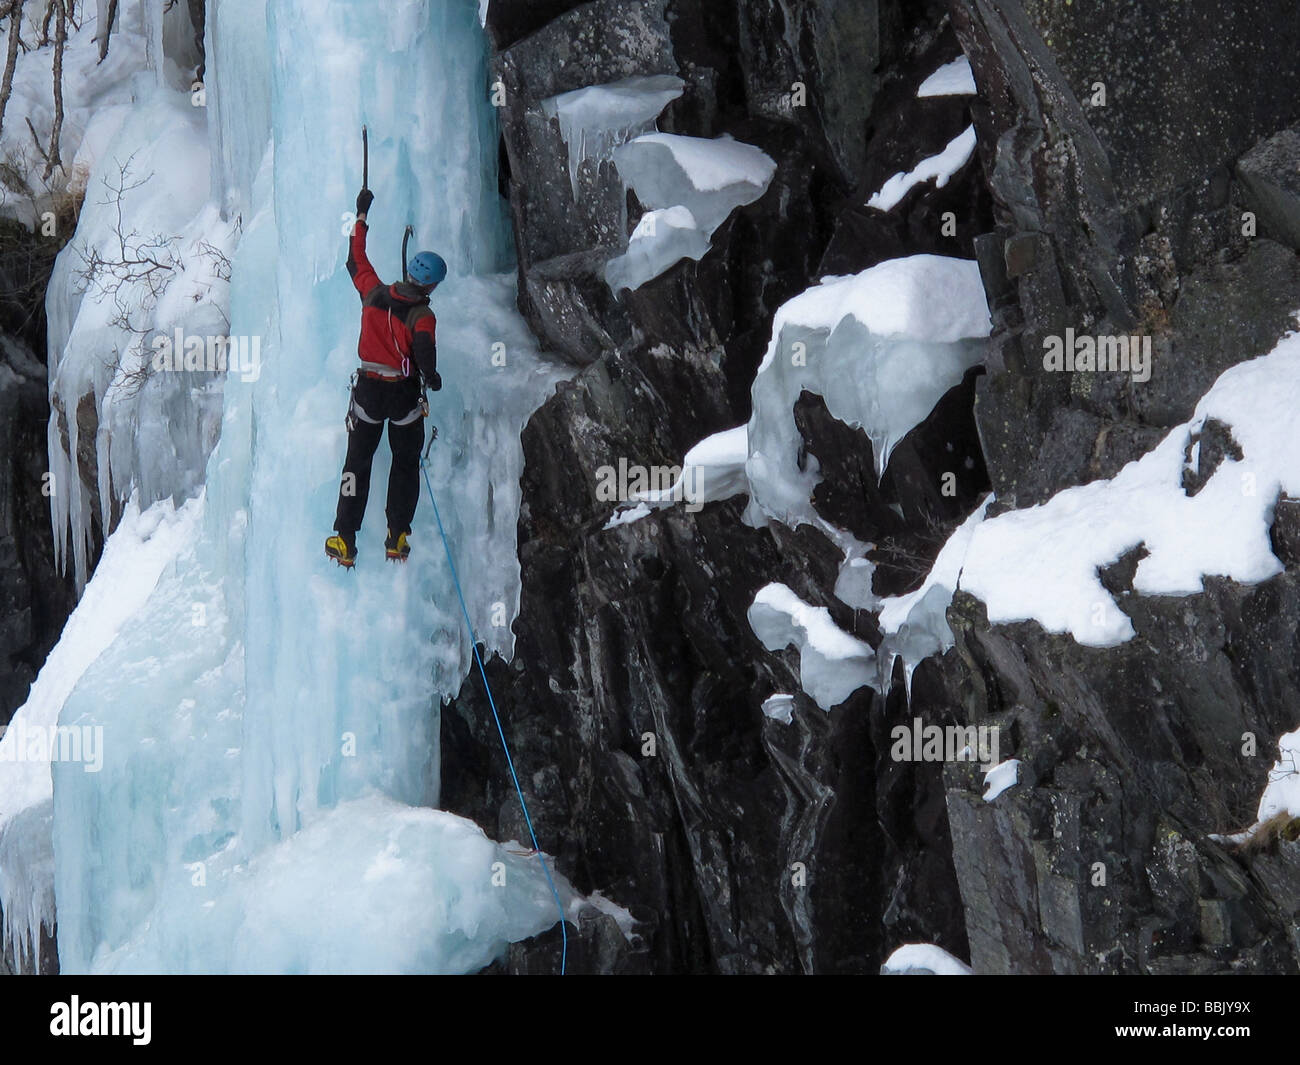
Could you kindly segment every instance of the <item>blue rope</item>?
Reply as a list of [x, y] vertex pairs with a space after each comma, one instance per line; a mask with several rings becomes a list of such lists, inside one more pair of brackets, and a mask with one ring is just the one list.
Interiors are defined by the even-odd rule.
[[528, 828], [534, 849], [541, 864], [560, 914], [560, 925], [562, 936], [562, 948], [561, 975], [565, 974], [567, 963], [567, 932], [565, 915], [558, 891], [539, 844], [533, 823], [517, 775], [481, 656], [478, 649], [478, 643], [445, 530], [431, 485], [425, 458], [421, 456], [420, 465], [426, 486], [471, 641], [471, 645], [489, 702], [510, 772]]

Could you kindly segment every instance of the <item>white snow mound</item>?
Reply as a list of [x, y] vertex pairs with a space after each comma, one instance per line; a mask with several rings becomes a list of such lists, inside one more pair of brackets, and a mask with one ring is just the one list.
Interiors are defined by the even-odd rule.
[[916, 94], [918, 98], [958, 95], [975, 95], [977, 91], [969, 60], [966, 56], [962, 56], [941, 67], [923, 81]]
[[937, 401], [983, 358], [991, 321], [976, 262], [933, 255], [918, 255], [884, 262], [854, 276], [829, 277], [783, 305], [775, 315], [770, 343], [753, 383], [747, 472], [752, 494], [745, 521], [758, 526], [771, 518], [790, 525], [819, 523], [810, 499], [819, 476], [815, 456], [805, 454], [792, 409], [803, 390], [823, 396], [830, 414], [847, 424], [864, 429], [873, 443], [877, 473], [882, 475], [894, 446], [930, 413]]
[[781, 650], [793, 644], [800, 652], [800, 685], [823, 710], [829, 711], [871, 680], [874, 672], [874, 653], [868, 645], [840, 629], [831, 618], [827, 608], [808, 605], [784, 584], [771, 583], [759, 590], [747, 614], [752, 630], [769, 651]]
[[882, 965], [881, 974], [897, 974], [972, 975], [972, 969], [944, 949], [933, 944], [907, 944], [896, 949]]
[[[943, 614], [957, 585], [986, 603], [990, 622], [997, 624], [1034, 620], [1050, 633], [1067, 633], [1083, 645], [1103, 647], [1121, 644], [1134, 636], [1132, 623], [1100, 581], [1098, 571], [1140, 545], [1147, 553], [1137, 564], [1133, 588], [1142, 595], [1189, 595], [1202, 590], [1206, 575], [1255, 584], [1277, 574], [1283, 567], [1271, 550], [1270, 533], [1274, 504], [1281, 493], [1300, 496], [1300, 469], [1293, 458], [1300, 452], [1300, 333], [1290, 333], [1270, 353], [1228, 368], [1199, 402], [1191, 419], [1171, 431], [1154, 450], [1125, 466], [1115, 477], [1062, 491], [1044, 504], [986, 519], [981, 506], [946, 543], [921, 589], [886, 602], [880, 619], [890, 645], [912, 659], [951, 646]], [[1243, 458], [1225, 458], [1195, 495], [1183, 488], [1184, 463], [1197, 435], [1211, 418], [1229, 426]]]

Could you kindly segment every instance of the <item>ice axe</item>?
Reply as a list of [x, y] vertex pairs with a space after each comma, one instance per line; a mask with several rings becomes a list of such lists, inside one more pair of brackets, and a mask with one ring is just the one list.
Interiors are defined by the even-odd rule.
[[362, 129], [363, 153], [363, 181], [362, 190], [368, 190], [368, 131], [367, 127], [364, 123]]
[[413, 225], [408, 224], [405, 228], [402, 244], [401, 254], [402, 276], [404, 282], [409, 280], [407, 269], [407, 251], [410, 238], [413, 234], [414, 230]]

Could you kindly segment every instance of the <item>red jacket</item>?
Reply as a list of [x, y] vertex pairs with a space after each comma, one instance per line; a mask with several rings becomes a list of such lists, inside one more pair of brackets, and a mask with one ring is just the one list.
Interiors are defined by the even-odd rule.
[[421, 290], [404, 283], [385, 285], [378, 277], [366, 256], [366, 236], [369, 228], [364, 221], [358, 220], [351, 235], [347, 268], [362, 301], [361, 327], [358, 350], [364, 369], [398, 378], [410, 376], [412, 361], [427, 380], [433, 380], [436, 372], [436, 319], [429, 307], [427, 295]]

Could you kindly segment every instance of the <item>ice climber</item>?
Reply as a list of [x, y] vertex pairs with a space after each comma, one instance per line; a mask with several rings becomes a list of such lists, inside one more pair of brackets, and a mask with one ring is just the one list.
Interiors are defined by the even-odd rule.
[[347, 419], [348, 443], [332, 537], [326, 540], [325, 553], [346, 568], [355, 565], [356, 535], [362, 524], [368, 499], [373, 457], [387, 420], [392, 460], [388, 484], [386, 558], [404, 562], [409, 554], [408, 536], [418, 500], [420, 455], [424, 440], [423, 420], [428, 411], [420, 378], [428, 388], [438, 392], [442, 383], [436, 367], [435, 318], [429, 306], [429, 295], [448, 272], [444, 260], [432, 251], [421, 251], [410, 261], [404, 281], [387, 286], [379, 278], [366, 256], [367, 214], [374, 197], [365, 187], [357, 197], [357, 219], [351, 235], [347, 267], [362, 304], [359, 350], [361, 365], [354, 376]]

